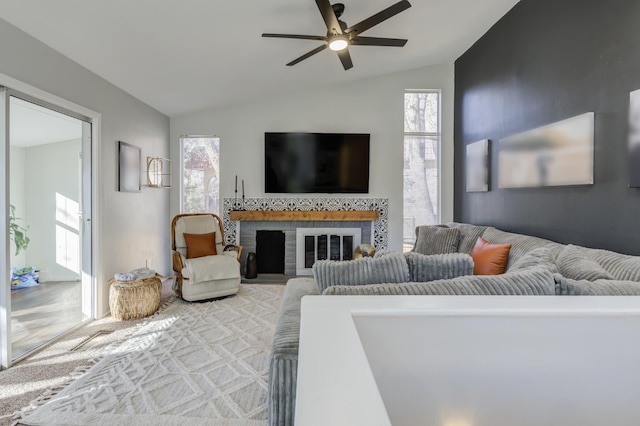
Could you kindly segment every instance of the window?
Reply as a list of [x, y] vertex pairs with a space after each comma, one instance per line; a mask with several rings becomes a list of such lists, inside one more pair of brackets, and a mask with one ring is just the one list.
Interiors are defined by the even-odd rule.
[[410, 250], [415, 242], [415, 227], [422, 225], [434, 225], [439, 223], [439, 175], [440, 153], [440, 91], [406, 91], [404, 97], [404, 205], [403, 246], [405, 251]]
[[220, 177], [219, 166], [219, 155], [220, 141], [218, 137], [184, 136], [181, 140], [181, 171], [180, 175], [181, 187], [181, 213], [188, 213], [209, 212], [218, 214], [220, 205], [219, 182]]

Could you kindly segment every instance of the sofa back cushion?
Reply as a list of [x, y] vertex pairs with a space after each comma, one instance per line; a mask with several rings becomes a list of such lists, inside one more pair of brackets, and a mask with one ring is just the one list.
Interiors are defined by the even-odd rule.
[[507, 270], [521, 257], [539, 247], [547, 247], [555, 257], [565, 246], [562, 244], [536, 237], [502, 231], [492, 227], [486, 229], [482, 236], [487, 241], [492, 243], [503, 244], [508, 243], [512, 244], [507, 265]]
[[414, 282], [425, 282], [443, 279], [448, 279], [466, 275], [473, 275], [473, 260], [469, 255], [462, 253], [457, 253], [430, 255], [424, 255], [413, 252], [409, 252], [404, 254], [409, 270], [409, 281]]
[[458, 229], [439, 226], [421, 226], [416, 228], [416, 242], [413, 251], [420, 254], [426, 255], [430, 255], [452, 253], [457, 253], [460, 239], [460, 232]]
[[635, 281], [640, 282], [640, 256], [631, 256], [605, 250], [595, 249], [584, 249], [588, 257], [595, 261], [612, 275], [616, 280], [631, 281]]
[[451, 222], [446, 224], [450, 228], [454, 228], [460, 230], [460, 240], [458, 248], [458, 252], [467, 254], [471, 255], [474, 246], [478, 238], [483, 235], [487, 227], [463, 223]]
[[575, 280], [583, 280], [594, 281], [600, 279], [610, 280], [615, 278], [611, 274], [604, 269], [598, 262], [589, 258], [585, 249], [572, 245], [567, 245], [558, 257], [559, 271], [564, 277]]
[[380, 283], [400, 283], [409, 281], [409, 270], [403, 254], [399, 253], [388, 252], [381, 256], [362, 258], [350, 261], [334, 261], [324, 260], [316, 262], [313, 266], [313, 274], [320, 293], [321, 293], [328, 287], [338, 285], [353, 285], [351, 286]]
[[473, 259], [474, 265], [473, 271], [474, 275], [497, 275], [502, 274], [505, 272], [511, 244], [493, 244], [488, 242], [481, 237], [479, 237], [474, 247], [471, 255]]
[[465, 276], [447, 280], [441, 280], [424, 283], [383, 284], [360, 286], [336, 286], [327, 288], [323, 294], [328, 295], [530, 295], [555, 295], [555, 282], [553, 274], [549, 271], [540, 268], [527, 271], [523, 271], [494, 276]]
[[517, 259], [509, 269], [509, 272], [513, 272], [525, 270], [529, 270], [533, 268], [539, 268], [541, 267], [550, 271], [553, 273], [559, 273], [559, 269], [555, 257], [549, 248], [545, 247], [539, 247]]

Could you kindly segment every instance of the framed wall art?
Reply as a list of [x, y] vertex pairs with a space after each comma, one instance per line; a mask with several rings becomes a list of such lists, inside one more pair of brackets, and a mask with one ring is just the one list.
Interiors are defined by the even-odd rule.
[[466, 146], [466, 192], [487, 192], [489, 189], [489, 140], [485, 139], [477, 142], [472, 143]]
[[120, 141], [119, 142], [118, 150], [119, 168], [118, 190], [121, 192], [141, 192], [141, 149], [133, 145]]
[[629, 164], [629, 186], [635, 188], [640, 188], [640, 90], [637, 90], [630, 93], [629, 122], [628, 152]]
[[498, 161], [499, 188], [516, 188], [582, 185], [594, 184], [594, 125], [595, 117], [594, 113], [590, 112], [502, 139], [499, 143]]

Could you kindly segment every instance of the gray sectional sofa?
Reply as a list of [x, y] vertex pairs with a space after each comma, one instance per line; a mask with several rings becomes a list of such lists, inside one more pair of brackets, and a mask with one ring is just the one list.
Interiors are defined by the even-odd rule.
[[[294, 425], [294, 418], [301, 298], [308, 295], [553, 295], [640, 295], [640, 258], [607, 251], [562, 244], [530, 236], [506, 232], [495, 228], [450, 222], [446, 227], [459, 229], [457, 253], [439, 254], [427, 256], [414, 253], [402, 254], [386, 252], [378, 254], [376, 258], [350, 264], [323, 262], [314, 267], [315, 278], [295, 278], [287, 283], [273, 343], [269, 377], [269, 425]], [[505, 274], [497, 276], [472, 276], [473, 262], [470, 255], [479, 236], [492, 243], [508, 243], [512, 244]]]

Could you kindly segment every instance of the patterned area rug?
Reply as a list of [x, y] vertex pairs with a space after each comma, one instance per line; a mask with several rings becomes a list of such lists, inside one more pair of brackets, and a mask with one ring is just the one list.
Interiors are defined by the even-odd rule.
[[149, 320], [133, 335], [100, 360], [82, 375], [61, 390], [53, 391], [33, 404], [38, 408], [25, 412], [19, 422], [26, 425], [182, 425], [186, 424], [211, 425], [264, 425], [267, 419], [267, 379], [271, 346], [278, 311], [284, 289], [283, 285], [242, 285], [239, 293], [233, 297], [205, 303], [188, 303], [176, 298]]

